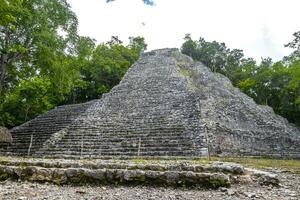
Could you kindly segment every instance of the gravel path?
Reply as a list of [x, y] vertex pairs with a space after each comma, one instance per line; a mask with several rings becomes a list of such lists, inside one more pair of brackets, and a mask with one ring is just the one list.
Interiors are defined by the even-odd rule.
[[80, 199], [96, 200], [101, 199], [110, 200], [115, 199], [113, 200], [131, 199], [129, 200], [151, 199], [155, 200], [160, 199], [188, 199], [186, 200], [195, 199], [203, 200], [207, 199], [222, 200], [226, 199], [230, 200], [234, 199], [238, 200], [243, 199], [259, 199], [282, 200], [300, 200], [300, 176], [283, 173], [280, 174], [281, 187], [261, 186], [256, 183], [240, 184], [234, 184], [230, 189], [222, 188], [215, 190], [193, 189], [153, 187], [135, 186], [117, 186], [119, 187], [111, 186], [85, 186], [81, 187], [69, 186], [58, 186], [46, 183], [42, 184], [26, 182], [16, 182], [8, 181], [0, 183], [0, 200], [9, 200], [16, 199], [20, 200], [33, 199], [57, 200]]

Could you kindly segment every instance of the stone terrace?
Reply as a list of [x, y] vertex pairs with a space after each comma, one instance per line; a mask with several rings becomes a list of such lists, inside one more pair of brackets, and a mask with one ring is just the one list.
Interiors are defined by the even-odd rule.
[[241, 165], [233, 163], [216, 162], [196, 163], [190, 160], [160, 160], [144, 161], [141, 163], [137, 160], [81, 160], [39, 159], [25, 159], [7, 158], [0, 160], [0, 182], [8, 179], [19, 180], [23, 180], [37, 182], [48, 182], [58, 184], [73, 184], [78, 185], [91, 184], [95, 185], [112, 184], [133, 184], [169, 186], [197, 186], [209, 188], [228, 187], [232, 184], [248, 181], [254, 181], [258, 182], [262, 185], [272, 185], [277, 186], [280, 180], [276, 174], [262, 171], [245, 168]]

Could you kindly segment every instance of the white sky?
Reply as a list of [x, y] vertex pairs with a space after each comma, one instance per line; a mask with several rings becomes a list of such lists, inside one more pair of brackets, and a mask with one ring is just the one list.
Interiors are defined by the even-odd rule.
[[191, 33], [193, 39], [198, 39], [200, 36], [209, 41], [215, 40], [219, 42], [225, 42], [229, 48], [236, 48], [244, 50], [244, 54], [249, 57], [254, 57], [257, 61], [262, 57], [271, 57], [276, 61], [289, 54], [290, 50], [282, 46], [293, 39], [292, 33], [300, 30], [300, 0], [154, 0], [156, 6], [147, 6], [140, 0], [117, 0], [108, 4], [105, 0], [67, 0], [78, 17], [79, 21], [79, 31], [80, 35], [93, 37], [99, 43], [110, 40], [112, 35], [116, 35], [127, 44], [129, 36], [141, 36], [145, 37], [149, 50], [168, 47], [180, 47], [183, 42], [183, 38], [186, 33]]

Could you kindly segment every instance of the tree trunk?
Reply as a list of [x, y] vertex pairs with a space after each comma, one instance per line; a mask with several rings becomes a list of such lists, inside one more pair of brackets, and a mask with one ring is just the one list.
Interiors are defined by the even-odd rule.
[[31, 107], [29, 106], [26, 108], [25, 117], [24, 121], [26, 122], [27, 120], [28, 114]]
[[7, 73], [7, 64], [4, 58], [4, 56], [1, 56], [0, 65], [1, 74], [0, 75], [0, 96], [1, 98], [3, 87], [4, 87], [4, 83]]
[[20, 53], [15, 53], [10, 57], [9, 58], [7, 54], [2, 54], [0, 58], [0, 90], [0, 98], [3, 92], [4, 85], [5, 79], [7, 76], [8, 70], [8, 66], [13, 63], [22, 58], [22, 54]]

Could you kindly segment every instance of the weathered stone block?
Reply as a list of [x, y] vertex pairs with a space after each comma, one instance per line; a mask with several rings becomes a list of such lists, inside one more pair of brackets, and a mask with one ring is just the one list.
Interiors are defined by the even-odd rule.
[[12, 136], [10, 132], [7, 128], [3, 127], [0, 126], [0, 143], [3, 142], [8, 143], [12, 143], [13, 141], [13, 140]]

